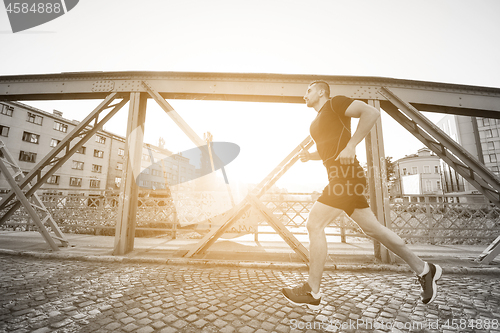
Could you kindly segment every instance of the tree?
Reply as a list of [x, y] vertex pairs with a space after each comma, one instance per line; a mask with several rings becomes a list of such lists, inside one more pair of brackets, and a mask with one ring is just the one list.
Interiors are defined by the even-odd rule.
[[[394, 184], [396, 180], [396, 163], [392, 161], [392, 157], [386, 155], [385, 160], [385, 170], [382, 170], [382, 175], [386, 177], [387, 186], [390, 190]], [[369, 177], [368, 168], [369, 167], [365, 164], [363, 168], [367, 177]], [[366, 190], [366, 194], [369, 195], [370, 191], [369, 190], [369, 181], [367, 184]]]
[[386, 178], [389, 188], [393, 185], [396, 179], [396, 163], [392, 161], [392, 157], [388, 156], [385, 157], [386, 171], [385, 169], [386, 174]]

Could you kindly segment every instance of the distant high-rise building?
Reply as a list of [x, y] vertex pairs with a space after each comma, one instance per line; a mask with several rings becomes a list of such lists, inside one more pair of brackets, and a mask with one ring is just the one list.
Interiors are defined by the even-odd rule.
[[[446, 115], [436, 124], [454, 140], [498, 176], [500, 167], [500, 119], [481, 118], [466, 116], [450, 115]], [[477, 190], [450, 167], [443, 162], [443, 190], [448, 193], [480, 194]]]

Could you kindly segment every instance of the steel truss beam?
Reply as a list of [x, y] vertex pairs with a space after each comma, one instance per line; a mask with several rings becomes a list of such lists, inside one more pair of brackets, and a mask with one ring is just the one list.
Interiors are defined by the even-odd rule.
[[495, 118], [500, 118], [500, 89], [485, 87], [374, 77], [266, 74], [231, 73], [144, 72], [84, 72], [71, 73], [32, 75], [0, 76], [0, 100], [17, 100], [104, 99], [110, 92], [128, 96], [132, 92], [148, 92], [142, 82], [147, 80], [164, 99], [186, 99], [240, 101], [298, 103], [304, 103], [302, 98], [308, 84], [313, 80], [326, 80], [330, 85], [335, 95], [345, 95], [353, 98], [366, 100], [381, 98], [377, 93], [380, 86], [386, 86], [420, 111], [427, 111]]
[[222, 219], [222, 225], [217, 229], [212, 230], [194, 247], [184, 256], [191, 257], [202, 254], [219, 238], [237, 222], [240, 217], [253, 206], [264, 218], [269, 224], [298, 255], [305, 262], [309, 262], [309, 252], [281, 222], [275, 218], [271, 211], [258, 199], [278, 181], [280, 177], [288, 171], [299, 159], [299, 153], [303, 150], [308, 150], [314, 143], [310, 135], [298, 145], [272, 172], [259, 183], [249, 196], [243, 200], [240, 204], [230, 210], [223, 220], [220, 215], [209, 219], [205, 222], [201, 222], [209, 225], [214, 224], [220, 225]]
[[[65, 247], [69, 245], [67, 240], [52, 217], [50, 213], [36, 193], [32, 197], [31, 203], [17, 183], [15, 179], [17, 177], [23, 178], [24, 176], [21, 168], [17, 164], [1, 139], [0, 141], [0, 150], [2, 154], [0, 158], [0, 168], [11, 188], [37, 227], [40, 233], [52, 250], [56, 251], [60, 248], [55, 244], [54, 239], [59, 240]], [[47, 228], [46, 229], [45, 223], [47, 223], [55, 235], [52, 236]], [[40, 218], [35, 208], [39, 210], [44, 217]]]
[[[388, 100], [382, 103], [382, 108], [405, 128], [434, 152], [444, 161], [486, 197], [498, 207], [500, 207], [500, 180], [476, 158], [458, 144], [411, 105], [400, 98], [386, 87], [382, 87], [379, 93]], [[500, 252], [500, 236], [480, 255], [477, 261], [486, 264], [495, 258]]]
[[397, 121], [453, 168], [463, 177], [491, 201], [500, 207], [500, 180], [476, 158], [452, 139], [417, 110], [394, 94], [389, 88], [381, 87], [380, 92], [390, 103], [382, 103], [382, 108]]
[[[24, 191], [27, 198], [30, 198], [46, 181], [58, 169], [100, 129], [114, 115], [128, 102], [128, 98], [124, 98], [114, 104], [110, 104], [117, 98], [117, 93], [111, 93], [106, 97], [104, 101], [81, 122], [47, 155], [23, 178], [19, 185], [20, 189]], [[15, 191], [11, 190], [0, 202], [0, 211], [9, 207], [7, 212], [0, 218], [0, 224], [4, 223], [20, 206], [21, 202], [12, 200], [16, 197]], [[112, 109], [102, 118], [99, 122], [99, 117], [102, 112], [108, 109]], [[43, 174], [41, 173], [46, 166], [51, 168]], [[73, 146], [73, 140], [80, 138]], [[58, 157], [61, 152], [63, 155]], [[35, 184], [31, 184], [33, 180]]]
[[[445, 135], [417, 111], [427, 111], [490, 118], [500, 118], [500, 89], [484, 87], [372, 77], [264, 74], [217, 73], [146, 72], [86, 72], [56, 74], [0, 76], [0, 100], [24, 101], [29, 100], [105, 99], [102, 104], [95, 110], [50, 154], [39, 163], [19, 185], [28, 199], [40, 187], [42, 183], [80, 147], [113, 115], [125, 104], [132, 93], [145, 93], [157, 101], [170, 116], [177, 115], [164, 99], [191, 99], [264, 102], [303, 103], [302, 96], [311, 80], [323, 80], [329, 83], [335, 95], [343, 95], [362, 100], [379, 100], [382, 108], [386, 111], [476, 187], [490, 200], [498, 205], [500, 192], [498, 179]], [[18, 201], [11, 203], [16, 194], [12, 191], [0, 203], [0, 209], [9, 208], [9, 212], [0, 219], [0, 225], [22, 204]], [[98, 113], [109, 108], [113, 110], [98, 123]], [[70, 143], [79, 134], [86, 134], [73, 148]], [[190, 138], [197, 144], [202, 139], [191, 133]], [[110, 106], [111, 100], [122, 98], [121, 102]], [[42, 169], [49, 166], [50, 170], [42, 177]], [[244, 206], [251, 205], [254, 200], [249, 198]], [[37, 182], [26, 191], [32, 179]], [[260, 192], [265, 193], [264, 184]], [[56, 157], [60, 153], [64, 153], [62, 157]], [[89, 127], [93, 120], [95, 126]]]

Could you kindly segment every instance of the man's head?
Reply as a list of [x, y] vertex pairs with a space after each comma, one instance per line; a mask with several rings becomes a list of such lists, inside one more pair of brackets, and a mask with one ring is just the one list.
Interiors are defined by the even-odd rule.
[[324, 81], [318, 81], [314, 81], [309, 84], [307, 91], [304, 97], [307, 106], [315, 108], [317, 112], [329, 98], [330, 94], [330, 88], [328, 83]]

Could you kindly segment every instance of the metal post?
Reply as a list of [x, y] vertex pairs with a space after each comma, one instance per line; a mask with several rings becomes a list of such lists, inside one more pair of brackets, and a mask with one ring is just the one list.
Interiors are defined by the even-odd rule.
[[147, 99], [145, 94], [134, 92], [130, 94], [130, 102], [126, 138], [126, 142], [124, 178], [124, 183], [121, 189], [119, 200], [119, 206], [115, 232], [114, 255], [122, 255], [131, 252], [134, 246], [134, 240], [137, 210], [138, 186], [136, 182], [136, 178], [140, 172], [141, 162]]
[[[389, 228], [390, 226], [390, 217], [389, 200], [386, 177], [385, 164], [385, 155], [383, 143], [382, 128], [381, 119], [379, 118], [365, 140], [366, 144], [369, 179], [370, 195], [370, 205], [372, 210], [380, 223]], [[378, 241], [374, 241], [374, 255], [384, 263], [394, 262], [394, 256], [384, 247]], [[378, 100], [370, 100], [369, 104], [380, 110], [380, 104]]]
[[429, 196], [426, 195], [424, 198], [426, 210], [426, 218], [428, 226], [428, 243], [430, 244], [434, 244], [434, 239], [433, 234], [434, 236], [433, 226], [434, 228], [432, 209]]
[[342, 243], [346, 243], [346, 227], [347, 223], [346, 222], [347, 217], [344, 213], [340, 218], [340, 235], [341, 241]]

